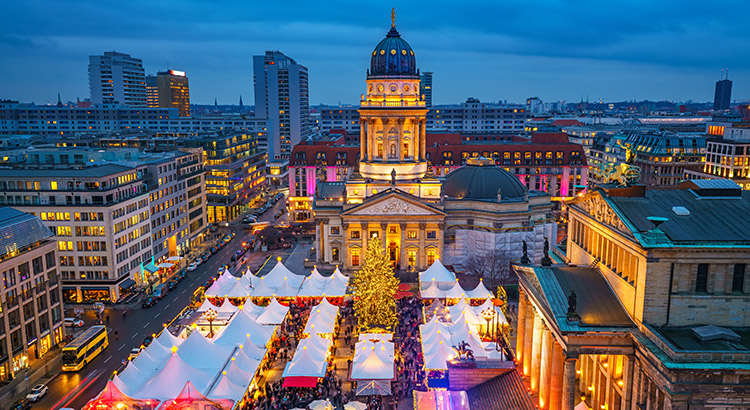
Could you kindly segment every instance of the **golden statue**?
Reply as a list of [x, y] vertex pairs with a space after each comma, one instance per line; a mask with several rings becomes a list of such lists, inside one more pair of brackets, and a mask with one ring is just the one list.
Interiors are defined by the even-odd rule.
[[392, 8], [391, 18], [392, 20], [392, 27], [395, 28], [395, 8], [396, 7]]
[[625, 151], [625, 163], [627, 164], [631, 164], [631, 165], [635, 163], [636, 155], [635, 149], [633, 149], [632, 144], [628, 143], [623, 144], [620, 140], [617, 140], [617, 145], [624, 149]]

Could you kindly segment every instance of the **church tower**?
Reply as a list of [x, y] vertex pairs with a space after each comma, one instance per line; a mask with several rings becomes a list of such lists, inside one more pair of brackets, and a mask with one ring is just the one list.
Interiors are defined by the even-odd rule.
[[410, 181], [423, 178], [427, 170], [426, 149], [425, 137], [427, 108], [423, 96], [420, 92], [420, 79], [414, 52], [408, 43], [402, 39], [395, 26], [395, 12], [392, 11], [392, 26], [384, 39], [378, 43], [371, 55], [371, 64], [367, 74], [367, 94], [362, 94], [360, 112], [360, 162], [359, 171], [363, 178], [375, 180], [395, 180], [399, 182]]

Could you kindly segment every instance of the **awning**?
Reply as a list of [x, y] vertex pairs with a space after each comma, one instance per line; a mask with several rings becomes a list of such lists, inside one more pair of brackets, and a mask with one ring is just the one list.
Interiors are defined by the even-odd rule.
[[143, 266], [143, 270], [147, 271], [150, 273], [155, 273], [159, 270], [158, 269], [153, 263], [148, 263], [148, 264]]
[[168, 258], [167, 257], [167, 261], [172, 262], [177, 262], [181, 260], [181, 257], [177, 256], [172, 256]]
[[175, 264], [167, 262], [162, 262], [157, 265], [156, 264], [157, 268], [170, 268]]
[[384, 396], [391, 395], [391, 380], [372, 380], [368, 381], [361, 381], [357, 383], [356, 395], [360, 396], [365, 395], [380, 395]]
[[318, 377], [289, 376], [284, 378], [283, 387], [302, 387], [313, 388], [317, 386]]
[[122, 281], [119, 285], [122, 290], [126, 290], [134, 286], [135, 285], [135, 281], [134, 280], [130, 278], [126, 278], [126, 279]]

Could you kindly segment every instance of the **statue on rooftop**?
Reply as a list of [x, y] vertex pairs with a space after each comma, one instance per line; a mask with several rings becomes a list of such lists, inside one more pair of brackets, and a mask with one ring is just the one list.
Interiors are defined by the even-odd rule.
[[571, 289], [570, 294], [568, 297], [568, 309], [567, 313], [569, 317], [574, 315], [577, 316], [577, 311], [576, 313], [577, 305], [577, 297], [575, 291]]
[[542, 254], [541, 265], [544, 266], [550, 266], [552, 265], [552, 261], [550, 257], [549, 256], [549, 242], [548, 238], [545, 238], [544, 241], [543, 256]]
[[396, 176], [397, 174], [395, 168], [391, 170], [391, 183], [392, 185], [396, 185]]
[[526, 240], [522, 241], [522, 250], [523, 254], [520, 260], [521, 264], [530, 264], [531, 262], [528, 256], [528, 246]]

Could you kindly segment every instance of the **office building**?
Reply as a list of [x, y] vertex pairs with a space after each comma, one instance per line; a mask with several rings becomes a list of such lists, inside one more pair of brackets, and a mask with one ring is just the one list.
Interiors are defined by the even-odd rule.
[[159, 108], [159, 95], [157, 77], [154, 75], [147, 75], [146, 78], [146, 84], [147, 106], [149, 108]]
[[[732, 81], [728, 79], [728, 69], [725, 77], [716, 82], [715, 88], [714, 103], [713, 110], [727, 110], [730, 108], [732, 87]], [[724, 75], [724, 72], [721, 73]]]
[[120, 104], [135, 108], [147, 108], [147, 101], [145, 73], [141, 60], [126, 54], [112, 51], [106, 52], [102, 55], [89, 56], [89, 80], [92, 104]]
[[707, 139], [705, 161], [701, 169], [687, 171], [687, 179], [730, 179], [746, 190], [750, 190], [750, 123], [733, 118], [731, 122], [726, 122], [726, 118], [717, 118], [706, 126], [706, 135]]
[[433, 103], [432, 104], [433, 78], [433, 72], [421, 72], [420, 77], [421, 91], [424, 96], [426, 107], [432, 107]]
[[310, 136], [312, 131], [309, 115], [309, 104], [308, 75], [307, 68], [278, 51], [268, 51], [263, 55], [253, 56], [255, 103], [255, 117], [259, 119], [265, 119], [268, 132], [267, 142], [268, 160], [289, 159], [293, 146]]
[[246, 203], [258, 196], [265, 185], [266, 177], [266, 153], [260, 149], [257, 137], [253, 134], [229, 130], [229, 131], [199, 134], [179, 141], [180, 145], [187, 148], [202, 148], [206, 172], [205, 183], [207, 206], [207, 223], [228, 222], [238, 217], [243, 210]]
[[549, 266], [515, 266], [519, 281], [516, 360], [538, 407], [551, 410], [581, 408], [602, 409], [727, 409], [748, 407], [750, 383], [750, 317], [746, 314], [750, 280], [747, 270], [750, 225], [748, 219], [737, 216], [750, 214], [750, 193], [728, 180], [705, 181], [695, 180], [665, 191], [656, 189], [597, 187], [568, 204], [569, 216], [566, 245], [554, 251], [566, 262]]
[[[189, 82], [185, 72], [176, 70], [169, 70], [164, 72], [158, 72], [155, 77], [156, 87], [157, 103], [156, 107], [165, 108], [177, 108], [180, 117], [190, 117], [190, 105]], [[147, 79], [149, 96], [154, 92], [150, 90], [154, 81], [150, 75]], [[152, 107], [152, 100], [149, 100], [149, 107]]]
[[41, 358], [51, 349], [63, 341], [65, 336], [64, 317], [57, 250], [57, 244], [50, 230], [38, 217], [7, 207], [0, 207], [0, 229], [3, 233], [3, 245], [0, 251], [0, 271], [3, 275], [3, 305], [0, 314], [0, 381], [6, 382], [15, 377], [23, 377], [23, 370], [29, 366], [30, 360]]
[[[428, 132], [455, 132], [464, 134], [477, 133], [515, 134], [524, 132], [526, 122], [531, 118], [525, 107], [485, 103], [470, 97], [466, 102], [460, 104], [435, 106], [429, 108], [426, 118], [426, 128]], [[326, 134], [335, 129], [344, 129], [350, 135], [356, 138], [360, 132], [359, 112], [357, 108], [348, 106], [327, 106], [321, 108], [320, 127], [321, 132]]]
[[177, 108], [129, 108], [122, 106], [92, 107], [94, 108], [41, 106], [0, 101], [0, 136], [33, 135], [39, 137], [67, 137], [90, 133], [118, 133], [149, 132], [191, 134], [209, 131], [234, 129], [258, 134], [260, 146], [265, 150], [266, 142], [266, 119], [244, 118], [239, 115], [231, 116], [222, 116], [218, 115], [194, 117], [180, 117]]

